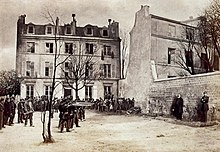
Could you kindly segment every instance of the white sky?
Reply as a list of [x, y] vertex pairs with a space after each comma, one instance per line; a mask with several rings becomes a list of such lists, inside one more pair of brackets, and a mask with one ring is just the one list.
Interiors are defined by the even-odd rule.
[[140, 9], [141, 5], [146, 5], [146, 4], [150, 6], [150, 13], [153, 14], [176, 20], [187, 20], [191, 16], [197, 17], [202, 11], [210, 2], [210, 0], [0, 0], [0, 70], [6, 70], [15, 69], [16, 43], [16, 25], [18, 17], [22, 14], [27, 14], [26, 23], [31, 22], [38, 24], [47, 23], [47, 22], [41, 15], [44, 7], [48, 7], [52, 10], [57, 9], [57, 10], [61, 16], [60, 20], [66, 23], [70, 23], [72, 19], [71, 14], [76, 14], [77, 26], [83, 26], [87, 24], [91, 24], [101, 26], [105, 26], [109, 23], [106, 21], [110, 18], [114, 20], [119, 22], [121, 28], [125, 29], [130, 30], [133, 25], [135, 12], [136, 12]]

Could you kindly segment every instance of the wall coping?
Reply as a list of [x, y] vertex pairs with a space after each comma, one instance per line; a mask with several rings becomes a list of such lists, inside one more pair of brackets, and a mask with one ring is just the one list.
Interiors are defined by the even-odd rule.
[[203, 77], [212, 76], [219, 75], [220, 77], [220, 71], [215, 71], [217, 72], [212, 72], [200, 74], [193, 75], [180, 77], [167, 78], [161, 79], [157, 79], [152, 82], [154, 83], [155, 82], [159, 82], [170, 81], [175, 80], [186, 79], [190, 78]]

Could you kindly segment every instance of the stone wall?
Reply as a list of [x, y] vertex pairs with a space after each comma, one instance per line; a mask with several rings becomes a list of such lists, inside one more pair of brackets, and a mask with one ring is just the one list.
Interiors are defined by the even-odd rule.
[[144, 113], [160, 115], [170, 115], [170, 108], [174, 95], [181, 94], [184, 101], [184, 108], [183, 119], [190, 121], [197, 121], [197, 114], [196, 107], [197, 103], [202, 96], [203, 91], [207, 91], [210, 98], [209, 103], [208, 120], [220, 120], [220, 72], [214, 72], [212, 73], [208, 73], [185, 77], [155, 80], [155, 81], [151, 83], [148, 95], [146, 97], [145, 102], [139, 103], [142, 108], [143, 112]]

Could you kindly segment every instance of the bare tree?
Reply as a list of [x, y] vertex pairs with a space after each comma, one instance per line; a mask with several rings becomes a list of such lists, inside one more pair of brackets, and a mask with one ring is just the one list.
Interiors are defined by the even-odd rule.
[[[78, 92], [86, 86], [86, 84], [90, 83], [91, 81], [100, 79], [102, 75], [100, 72], [101, 72], [101, 70], [97, 61], [97, 57], [95, 56], [99, 49], [98, 44], [82, 44], [82, 42], [79, 42], [79, 48], [73, 47], [76, 49], [69, 48], [71, 51], [72, 49], [71, 54], [68, 59], [63, 65], [61, 68], [64, 74], [65, 80], [63, 83], [66, 84], [75, 91], [75, 98], [78, 99], [79, 97]], [[102, 57], [101, 57], [101, 58], [105, 59]]]
[[194, 51], [193, 53], [194, 48], [197, 44], [198, 43], [195, 38], [195, 35], [194, 28], [190, 28], [186, 26], [184, 28], [183, 26], [183, 31], [182, 36], [179, 42], [178, 43], [179, 48], [176, 54], [176, 59], [174, 61], [176, 64], [180, 66], [180, 68], [184, 69], [185, 70], [192, 75], [197, 74], [195, 73], [195, 69], [194, 56], [193, 58]]
[[207, 35], [208, 43], [213, 46], [213, 50], [214, 48], [218, 54], [219, 57], [220, 55], [220, 1], [218, 0], [213, 0], [210, 5], [210, 6], [206, 8], [201, 16], [203, 16], [199, 19], [201, 19], [201, 23], [199, 27], [200, 29], [201, 27], [203, 31], [206, 30], [204, 34], [206, 34]]
[[122, 68], [122, 71], [121, 72], [123, 80], [126, 76], [127, 71], [126, 68], [126, 63], [128, 52], [128, 48], [129, 42], [128, 44], [129, 39], [128, 32], [125, 30], [120, 30], [121, 46], [121, 60], [122, 64], [121, 62], [122, 66], [121, 64]]
[[[47, 134], [46, 132], [45, 123], [45, 119], [46, 115], [44, 115], [43, 122], [43, 131], [42, 135], [45, 143], [49, 143], [54, 142], [54, 139], [52, 137], [51, 127], [52, 109], [52, 104], [56, 87], [62, 82], [58, 81], [57, 80], [56, 75], [58, 68], [61, 65], [67, 60], [69, 56], [65, 57], [65, 59], [61, 58], [61, 49], [63, 42], [63, 41], [59, 34], [59, 27], [60, 27], [59, 23], [59, 19], [58, 17], [54, 17], [54, 14], [50, 14], [52, 13], [46, 8], [42, 14], [42, 16], [46, 19], [53, 25], [54, 29], [54, 37], [55, 49], [53, 61], [53, 67], [51, 89], [51, 93], [48, 104], [49, 114], [48, 119], [47, 130]], [[56, 11], [55, 9], [55, 13], [56, 15]]]

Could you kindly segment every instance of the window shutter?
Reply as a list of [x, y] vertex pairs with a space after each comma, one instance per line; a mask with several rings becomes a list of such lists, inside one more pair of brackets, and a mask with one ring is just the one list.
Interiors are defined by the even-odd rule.
[[52, 78], [53, 74], [53, 63], [50, 63], [49, 68], [49, 74]]
[[100, 77], [104, 76], [104, 65], [102, 64], [100, 64]]
[[113, 63], [112, 68], [112, 77], [115, 78], [116, 77], [116, 73], [115, 66]]

